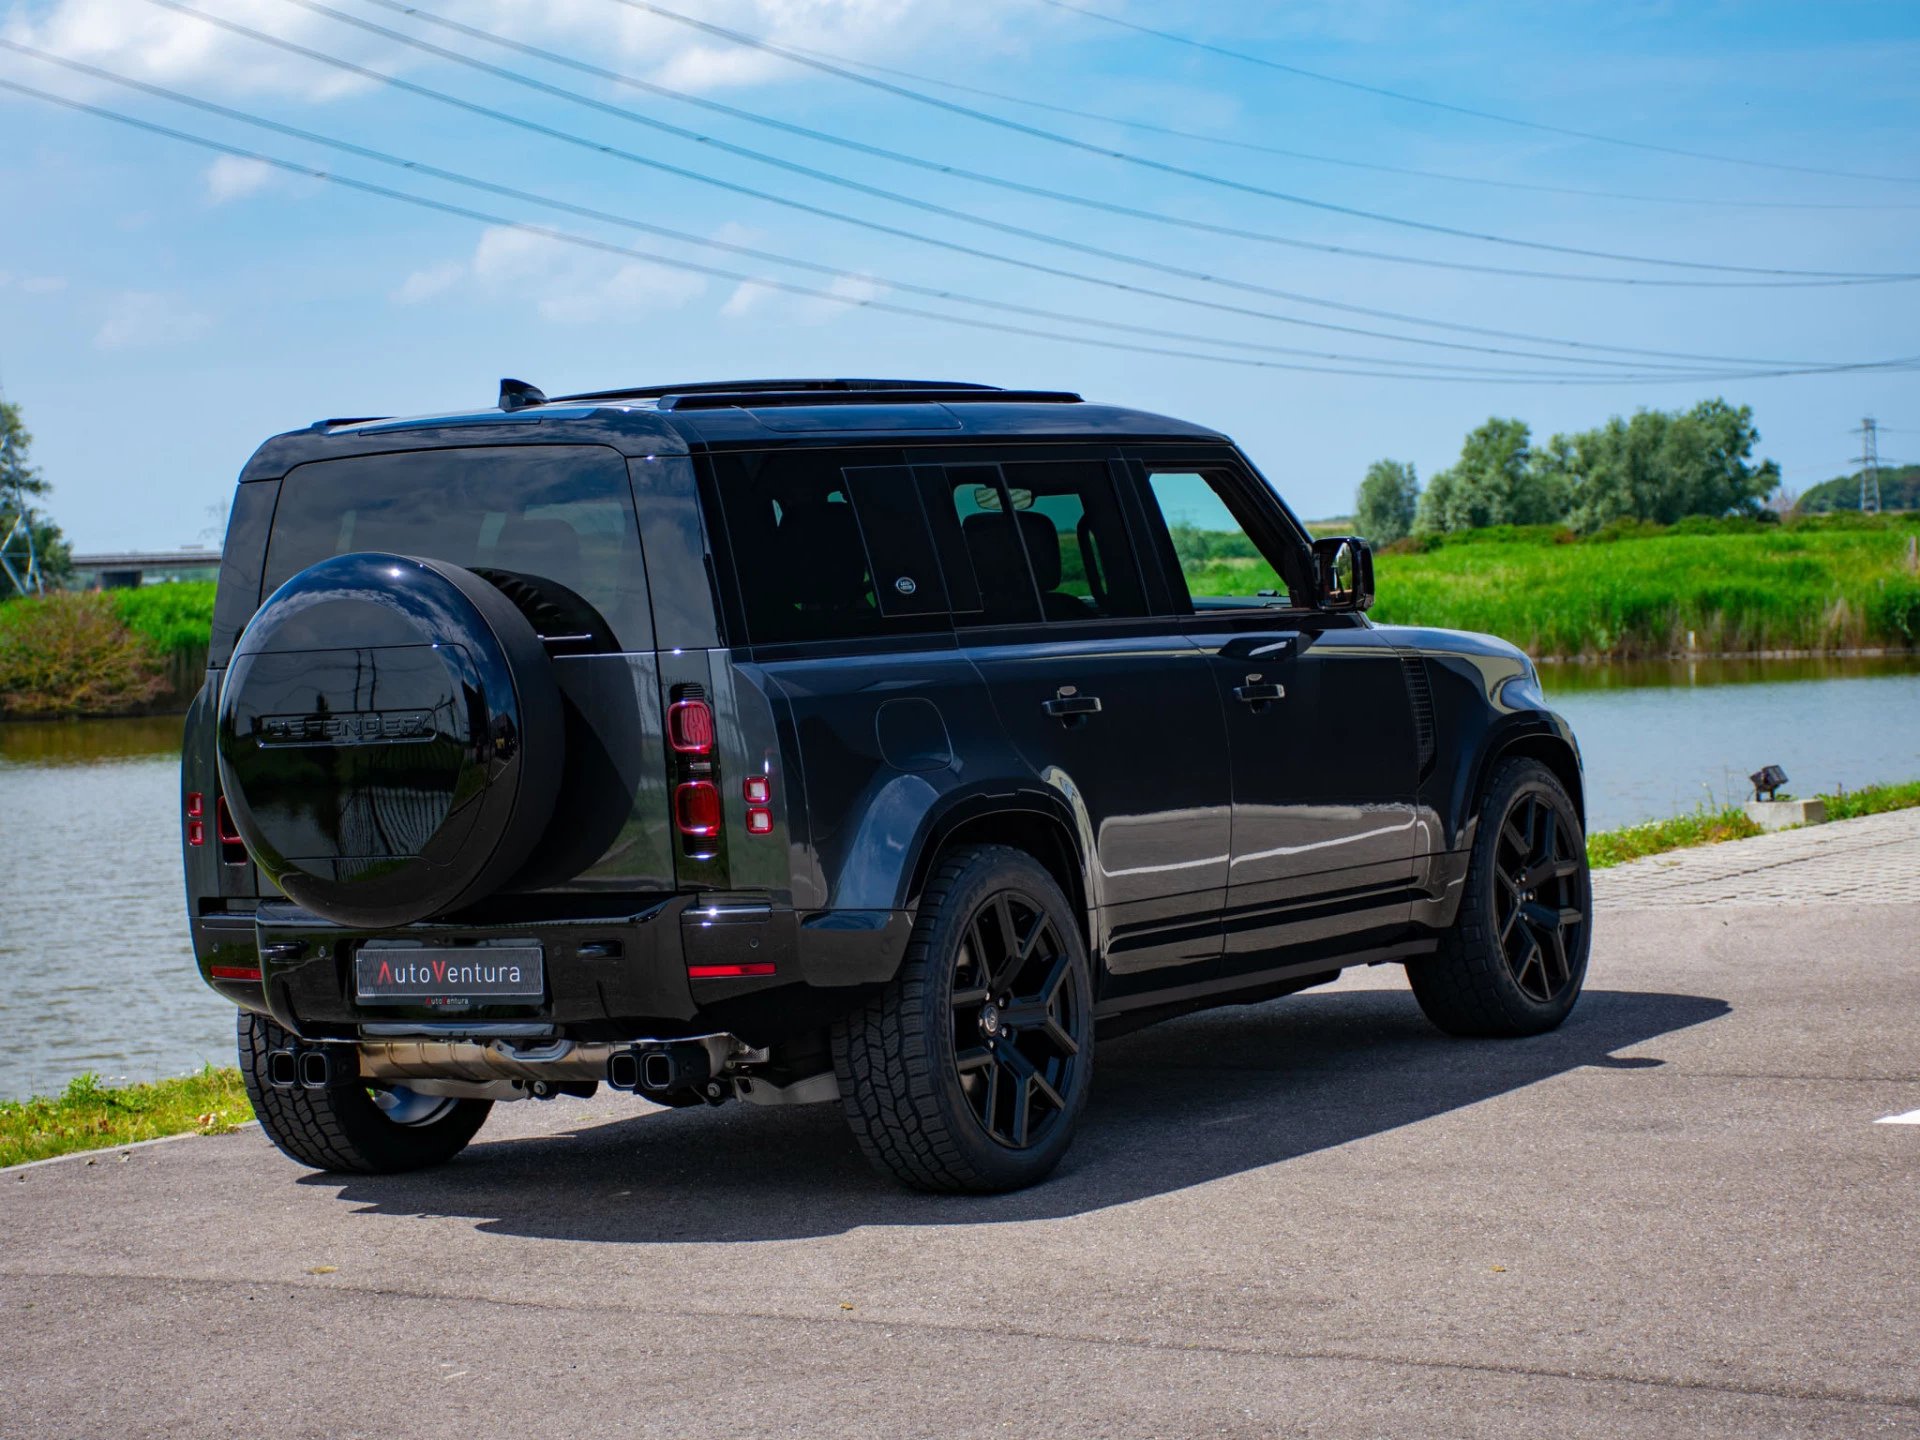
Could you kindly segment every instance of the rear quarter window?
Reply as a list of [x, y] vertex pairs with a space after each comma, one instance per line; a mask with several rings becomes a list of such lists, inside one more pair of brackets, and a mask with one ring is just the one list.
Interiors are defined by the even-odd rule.
[[754, 645], [852, 640], [950, 632], [946, 591], [912, 470], [902, 465], [873, 465], [869, 456], [828, 451], [728, 453], [713, 457], [712, 470], [750, 640]]
[[265, 591], [271, 591], [304, 568], [334, 555], [372, 551], [436, 559], [480, 571], [506, 572], [563, 587], [584, 602], [600, 625], [592, 627], [622, 649], [652, 648], [652, 637], [643, 560], [625, 462], [616, 452], [600, 446], [518, 446], [420, 451], [315, 462], [297, 467], [283, 480], [267, 553]]

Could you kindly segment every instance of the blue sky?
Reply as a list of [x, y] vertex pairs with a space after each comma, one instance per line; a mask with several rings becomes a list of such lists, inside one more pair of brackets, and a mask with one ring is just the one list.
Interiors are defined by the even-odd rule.
[[[467, 192], [1, 53], [0, 77], [339, 173], [656, 253], [825, 291], [798, 296], [354, 194], [0, 92], [0, 386], [25, 408], [59, 519], [80, 549], [184, 545], [203, 538], [247, 455], [264, 436], [327, 415], [409, 413], [488, 402], [502, 374], [561, 391], [677, 379], [780, 374], [920, 375], [1071, 389], [1201, 420], [1233, 433], [1303, 514], [1342, 514], [1371, 459], [1412, 460], [1423, 478], [1452, 461], [1464, 432], [1491, 414], [1522, 416], [1540, 438], [1642, 407], [1680, 407], [1717, 393], [1754, 405], [1764, 444], [1797, 489], [1844, 470], [1862, 414], [1881, 419], [1885, 455], [1920, 458], [1920, 386], [1911, 370], [1676, 382], [1617, 366], [1613, 383], [1342, 376], [1107, 350], [1066, 337], [1129, 338], [1063, 322], [1015, 320], [1063, 338], [1004, 335], [843, 302], [862, 300], [993, 318], [903, 292], [906, 284], [1240, 345], [1131, 338], [1130, 343], [1361, 370], [1395, 359], [1590, 376], [1596, 367], [1419, 347], [1154, 298], [950, 252], [653, 171], [342, 74], [140, 0], [31, 0], [0, 11], [0, 36], [295, 126], [623, 216], [828, 266], [813, 274]], [[1906, 3], [1445, 5], [1398, 0], [1166, 7], [1125, 0], [1086, 4], [1301, 67], [1476, 109], [1658, 145], [1913, 180], [1913, 184], [1714, 163], [1510, 126], [1283, 74], [1115, 28], [1033, 0], [680, 0], [675, 8], [769, 38], [933, 77], [1269, 147], [1486, 180], [1665, 197], [1667, 204], [1379, 172], [1143, 132], [948, 91], [932, 91], [1092, 143], [1312, 200], [1538, 243], [1721, 265], [1855, 272], [1920, 270], [1920, 8]], [[1920, 282], [1815, 288], [1659, 288], [1505, 276], [1370, 260], [1126, 218], [850, 153], [450, 36], [361, 0], [331, 0], [340, 10], [438, 41], [640, 114], [973, 215], [1236, 282], [1438, 322], [1598, 345], [1837, 364], [1920, 354]], [[1433, 234], [1205, 183], [995, 128], [736, 47], [608, 0], [424, 0], [436, 14], [769, 116], [1016, 181], [1269, 236], [1458, 263], [1654, 278], [1731, 275], [1605, 262]], [[1569, 348], [1374, 319], [1086, 256], [803, 178], [414, 52], [283, 0], [184, 0], [196, 7], [407, 80], [711, 177], [1026, 261], [1277, 316], [1566, 356]], [[1290, 346], [1354, 359], [1287, 358], [1252, 346]]]

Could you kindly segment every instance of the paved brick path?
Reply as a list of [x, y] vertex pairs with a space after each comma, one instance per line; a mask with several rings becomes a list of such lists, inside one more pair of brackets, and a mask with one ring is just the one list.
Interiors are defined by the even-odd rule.
[[1896, 903], [1920, 901], [1920, 808], [1770, 834], [1746, 840], [1675, 851], [1595, 873], [1595, 901], [1602, 907], [1795, 903]]

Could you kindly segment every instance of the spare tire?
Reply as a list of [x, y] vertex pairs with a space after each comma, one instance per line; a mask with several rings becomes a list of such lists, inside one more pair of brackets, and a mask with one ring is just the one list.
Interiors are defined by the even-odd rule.
[[318, 916], [355, 928], [389, 928], [458, 910], [497, 890], [525, 863], [549, 822], [564, 763], [563, 712], [549, 657], [528, 619], [495, 586], [466, 568], [430, 559], [366, 552], [330, 557], [293, 576], [264, 602], [238, 640], [219, 695], [218, 774], [232, 820], [250, 855], [289, 899]]

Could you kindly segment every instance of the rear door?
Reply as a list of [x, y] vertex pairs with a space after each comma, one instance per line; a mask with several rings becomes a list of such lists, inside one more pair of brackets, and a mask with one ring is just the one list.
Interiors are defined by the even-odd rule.
[[1208, 658], [1187, 635], [1185, 623], [1150, 602], [1116, 468], [1103, 454], [1077, 458], [916, 466], [916, 474], [953, 578], [954, 621], [961, 652], [982, 673], [1005, 732], [1032, 773], [1071, 806], [1090, 865], [1104, 1001], [1208, 982], [1217, 976], [1230, 840], [1230, 780], [1221, 707]]
[[1359, 616], [1314, 611], [1305, 536], [1262, 480], [1231, 451], [1176, 456], [1144, 450], [1132, 457], [1150, 543], [1167, 576], [1174, 607], [1187, 613], [1185, 631], [1204, 652], [1225, 720], [1232, 770], [1232, 856], [1225, 918], [1223, 972], [1228, 976], [1253, 974], [1397, 938], [1408, 920], [1417, 845], [1414, 804], [1418, 761], [1412, 707], [1400, 656]]

